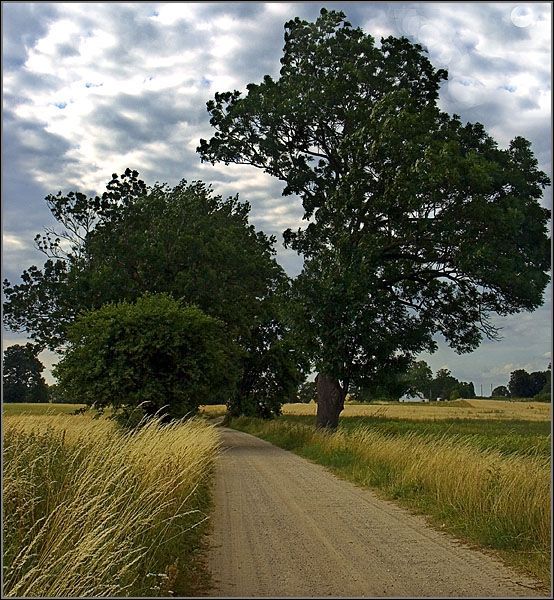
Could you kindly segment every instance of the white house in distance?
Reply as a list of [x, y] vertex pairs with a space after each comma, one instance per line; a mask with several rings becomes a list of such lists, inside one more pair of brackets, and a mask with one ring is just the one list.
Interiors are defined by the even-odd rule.
[[415, 394], [407, 393], [403, 395], [403, 396], [399, 398], [399, 402], [429, 402], [429, 399], [424, 397], [423, 394], [422, 394], [418, 392], [413, 393]]

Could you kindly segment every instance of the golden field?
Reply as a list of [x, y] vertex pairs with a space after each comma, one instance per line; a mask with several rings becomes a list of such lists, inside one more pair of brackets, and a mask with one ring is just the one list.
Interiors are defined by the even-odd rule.
[[[526, 402], [474, 399], [427, 403], [396, 403], [370, 404], [345, 404], [341, 417], [367, 416], [413, 420], [471, 419], [482, 419], [547, 421], [551, 419], [551, 404], [538, 402]], [[308, 404], [300, 403], [283, 405], [282, 411], [284, 415], [316, 415], [316, 404], [312, 402]], [[202, 413], [208, 415], [219, 415], [225, 413], [225, 405], [201, 406]]]

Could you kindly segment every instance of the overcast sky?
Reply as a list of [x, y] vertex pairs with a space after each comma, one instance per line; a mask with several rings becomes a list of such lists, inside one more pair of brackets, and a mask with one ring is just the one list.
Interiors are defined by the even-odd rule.
[[[302, 2], [280, 3], [237, 2], [205, 3], [6, 3], [2, 4], [3, 41], [2, 190], [3, 232], [3, 276], [16, 283], [23, 269], [44, 261], [32, 243], [34, 235], [53, 222], [43, 199], [47, 194], [74, 189], [93, 194], [102, 192], [112, 173], [133, 167], [148, 184], [158, 181], [175, 185], [180, 179], [211, 181], [216, 192], [225, 196], [236, 193], [252, 205], [251, 221], [256, 227], [281, 239], [284, 228], [301, 226], [302, 209], [299, 199], [281, 197], [282, 184], [252, 167], [202, 164], [195, 150], [200, 138], [213, 135], [205, 105], [217, 91], [244, 90], [249, 82], [259, 83], [266, 73], [277, 78], [282, 54], [284, 22], [296, 16], [314, 21], [321, 7], [343, 10], [352, 24], [377, 38], [404, 35], [427, 46], [433, 66], [447, 68], [450, 77], [441, 87], [440, 108], [461, 115], [463, 121], [480, 121], [503, 148], [516, 134], [528, 138], [543, 170], [552, 178], [551, 135], [551, 5], [546, 3], [444, 3]], [[439, 352], [422, 356], [434, 370], [447, 366], [458, 379], [475, 382], [476, 392], [490, 393], [490, 385], [506, 384], [513, 369], [544, 370], [551, 359], [551, 287], [540, 310], [495, 320], [502, 328], [502, 342], [485, 342], [473, 354], [458, 356], [441, 342]], [[302, 259], [279, 245], [277, 259], [292, 277], [301, 270]], [[24, 341], [25, 336], [3, 332], [3, 346]], [[553, 195], [549, 187], [542, 202], [551, 209]], [[48, 368], [56, 357], [44, 352], [41, 357]]]

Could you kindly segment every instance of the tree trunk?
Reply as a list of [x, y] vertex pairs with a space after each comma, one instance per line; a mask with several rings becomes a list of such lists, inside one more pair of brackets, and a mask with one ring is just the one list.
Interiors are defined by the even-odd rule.
[[230, 398], [226, 403], [226, 412], [223, 419], [222, 424], [224, 426], [228, 426], [231, 420], [242, 415], [242, 408], [239, 394], [238, 394]]
[[317, 401], [317, 406], [316, 427], [334, 430], [338, 427], [339, 416], [344, 407], [345, 393], [338, 380], [320, 372], [316, 377]]

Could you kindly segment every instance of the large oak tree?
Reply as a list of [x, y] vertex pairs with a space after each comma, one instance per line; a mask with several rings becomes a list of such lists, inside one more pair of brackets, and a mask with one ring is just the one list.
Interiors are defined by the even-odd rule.
[[219, 93], [207, 105], [216, 132], [210, 140], [201, 140], [198, 150], [204, 161], [253, 165], [286, 182], [283, 195], [300, 195], [308, 225], [297, 231], [285, 231], [285, 242], [304, 256], [304, 268], [294, 284], [298, 300], [297, 323], [318, 373], [318, 426], [336, 427], [348, 387], [377, 379], [380, 371], [403, 371], [418, 352], [437, 348], [433, 336], [439, 332], [459, 353], [476, 349], [484, 335], [494, 339], [498, 334], [489, 317], [493, 314], [507, 315], [540, 307], [549, 277], [550, 253], [547, 225], [550, 213], [538, 203], [549, 178], [539, 170], [528, 141], [518, 136], [503, 150], [478, 122], [463, 124], [457, 115], [450, 116], [437, 107], [440, 85], [448, 72], [434, 69], [421, 46], [403, 38], [387, 37], [378, 47], [371, 36], [347, 23], [344, 13], [324, 10], [314, 23], [297, 18], [285, 24], [285, 43], [279, 80], [266, 75], [260, 84], [249, 84], [245, 95], [238, 91]]

